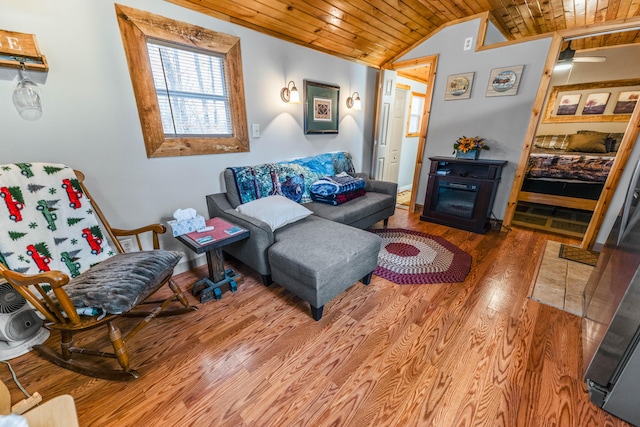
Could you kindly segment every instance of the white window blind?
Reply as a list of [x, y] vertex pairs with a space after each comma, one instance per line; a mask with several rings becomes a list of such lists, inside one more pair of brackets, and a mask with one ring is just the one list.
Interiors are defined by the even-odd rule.
[[152, 42], [147, 42], [148, 51], [165, 135], [180, 136], [208, 136], [227, 137], [232, 134], [232, 125], [229, 110], [229, 103], [224, 76], [224, 63], [221, 57]]

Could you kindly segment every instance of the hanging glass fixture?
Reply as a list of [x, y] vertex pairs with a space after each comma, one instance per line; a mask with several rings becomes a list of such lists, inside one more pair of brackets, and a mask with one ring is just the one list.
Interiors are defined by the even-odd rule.
[[39, 119], [42, 115], [42, 100], [40, 88], [32, 81], [28, 78], [24, 64], [21, 61], [19, 72], [20, 80], [13, 93], [13, 102], [16, 109], [21, 117], [26, 120], [33, 121]]

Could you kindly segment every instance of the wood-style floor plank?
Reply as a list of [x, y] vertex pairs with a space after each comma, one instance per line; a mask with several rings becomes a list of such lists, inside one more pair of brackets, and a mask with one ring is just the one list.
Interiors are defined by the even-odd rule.
[[[582, 377], [581, 318], [528, 299], [547, 238], [571, 244], [571, 239], [515, 227], [481, 235], [420, 221], [418, 215], [399, 209], [388, 226], [416, 230], [444, 237], [472, 255], [472, 270], [462, 284], [398, 285], [375, 276], [370, 285], [355, 284], [326, 305], [321, 322], [312, 321], [309, 305], [276, 284], [265, 288], [256, 273], [236, 261], [229, 264], [246, 277], [236, 293], [225, 293], [221, 300], [198, 304], [200, 310], [178, 317], [157, 319], [130, 342], [132, 366], [142, 374], [139, 379], [124, 383], [90, 378], [64, 370], [29, 353], [10, 361], [26, 390], [43, 394], [45, 400], [66, 392], [74, 396], [81, 426], [439, 426], [502, 426], [621, 427], [629, 425], [591, 404]], [[176, 280], [184, 289], [206, 274], [205, 267], [179, 275]], [[6, 370], [1, 371], [0, 378], [9, 386], [14, 404], [24, 398]], [[85, 338], [109, 346], [99, 329]], [[52, 336], [47, 343], [56, 347], [58, 339]], [[123, 330], [132, 322], [123, 320]]]

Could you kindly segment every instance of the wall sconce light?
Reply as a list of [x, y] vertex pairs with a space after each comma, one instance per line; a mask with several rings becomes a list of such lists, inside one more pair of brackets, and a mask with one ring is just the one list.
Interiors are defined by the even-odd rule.
[[20, 64], [19, 74], [20, 80], [13, 93], [13, 102], [16, 109], [21, 117], [26, 120], [33, 121], [39, 119], [42, 115], [42, 110], [41, 91], [39, 87], [27, 77], [25, 66], [22, 61]]
[[285, 103], [300, 104], [300, 96], [294, 82], [290, 81], [281, 91], [281, 98]]
[[354, 92], [352, 96], [348, 98], [347, 98], [346, 102], [347, 108], [351, 109], [352, 108], [355, 110], [361, 110], [362, 108], [361, 100], [358, 92]]

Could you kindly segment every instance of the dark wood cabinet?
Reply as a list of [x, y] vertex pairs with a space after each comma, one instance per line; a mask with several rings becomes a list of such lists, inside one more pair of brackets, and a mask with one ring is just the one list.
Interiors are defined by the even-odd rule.
[[491, 214], [496, 193], [501, 177], [502, 169], [507, 162], [498, 160], [472, 160], [447, 157], [430, 157], [431, 164], [426, 195], [421, 220], [428, 221], [474, 232], [484, 234], [490, 227]]

